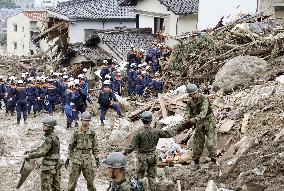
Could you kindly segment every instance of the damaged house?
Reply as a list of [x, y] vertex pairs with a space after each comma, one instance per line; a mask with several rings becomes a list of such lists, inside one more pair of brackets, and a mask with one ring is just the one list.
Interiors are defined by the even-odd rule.
[[46, 51], [51, 44], [47, 42], [43, 39], [33, 44], [33, 39], [37, 38], [43, 26], [43, 24], [47, 17], [48, 13], [47, 11], [24, 11], [16, 15], [12, 16], [7, 19], [7, 51], [9, 54], [21, 56], [28, 56], [33, 55], [42, 51]]
[[68, 33], [69, 43], [73, 43], [84, 42], [85, 33], [94, 30], [103, 30], [121, 28], [135, 28], [135, 14], [131, 11], [135, 8], [132, 6], [120, 6], [117, 0], [74, 0], [71, 1], [60, 3], [55, 8], [51, 8], [50, 11], [63, 16], [66, 17], [66, 21], [68, 22]]
[[198, 11], [198, 0], [122, 0], [120, 5], [129, 6], [135, 6], [136, 24], [137, 28], [152, 28], [152, 32], [155, 34], [159, 32], [162, 32], [168, 35], [173, 36], [180, 35], [184, 33], [196, 31], [197, 27], [198, 17], [197, 13]]

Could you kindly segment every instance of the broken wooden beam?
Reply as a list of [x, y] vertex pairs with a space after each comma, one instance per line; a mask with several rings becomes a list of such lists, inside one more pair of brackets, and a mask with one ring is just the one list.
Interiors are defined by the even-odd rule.
[[164, 102], [162, 94], [159, 93], [158, 95], [158, 99], [161, 107], [162, 113], [163, 118], [164, 118], [168, 117], [168, 113], [166, 107], [165, 102]]

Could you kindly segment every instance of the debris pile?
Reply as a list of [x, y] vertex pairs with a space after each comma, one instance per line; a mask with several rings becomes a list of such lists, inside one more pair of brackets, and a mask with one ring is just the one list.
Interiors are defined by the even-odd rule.
[[169, 78], [184, 82], [188, 81], [200, 84], [207, 82], [213, 83], [216, 74], [228, 60], [240, 55], [257, 56], [264, 59], [268, 62], [269, 69], [267, 73], [272, 75], [284, 71], [283, 67], [280, 67], [275, 63], [278, 57], [283, 56], [283, 51], [282, 47], [284, 40], [284, 36], [281, 32], [281, 25], [275, 22], [277, 21], [269, 20], [261, 22], [256, 21], [265, 17], [259, 16], [236, 21], [226, 26], [218, 28], [208, 32], [203, 33], [198, 36], [192, 37], [184, 40], [175, 47], [173, 55], [173, 62], [171, 66], [172, 70], [166, 71], [165, 75]]

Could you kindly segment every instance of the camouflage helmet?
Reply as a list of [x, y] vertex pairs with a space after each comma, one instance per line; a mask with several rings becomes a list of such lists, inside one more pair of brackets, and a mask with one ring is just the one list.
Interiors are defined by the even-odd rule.
[[107, 157], [105, 162], [106, 166], [114, 169], [119, 168], [125, 168], [126, 166], [126, 159], [124, 155], [120, 152], [114, 152], [107, 156]]
[[186, 90], [188, 94], [193, 94], [197, 92], [198, 92], [199, 89], [198, 89], [197, 85], [193, 84], [189, 84], [186, 86]]
[[145, 111], [141, 114], [141, 118], [143, 122], [151, 122], [152, 120], [152, 113], [149, 111]]
[[46, 117], [43, 121], [43, 124], [49, 126], [49, 127], [53, 127], [57, 125], [57, 122], [55, 118], [51, 116]]
[[81, 116], [81, 120], [90, 121], [91, 121], [91, 116], [90, 112], [86, 111], [84, 112], [83, 112]]

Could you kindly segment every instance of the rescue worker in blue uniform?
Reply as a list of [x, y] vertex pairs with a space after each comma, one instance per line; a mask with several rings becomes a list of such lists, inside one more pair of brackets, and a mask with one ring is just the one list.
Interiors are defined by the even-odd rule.
[[32, 107], [33, 109], [33, 111], [34, 115], [35, 115], [37, 111], [35, 110], [37, 109], [36, 102], [37, 92], [37, 88], [35, 84], [33, 83], [33, 79], [31, 78], [29, 78], [27, 84], [26, 83], [27, 98], [28, 106], [27, 104], [28, 110], [28, 114], [30, 114]]
[[18, 86], [16, 88], [16, 94], [15, 99], [16, 103], [17, 119], [17, 124], [20, 124], [20, 120], [21, 120], [23, 114], [24, 123], [27, 124], [27, 93], [25, 85], [24, 87], [24, 82], [21, 80], [18, 81]]
[[105, 80], [106, 75], [110, 73], [109, 69], [108, 68], [106, 60], [102, 61], [104, 62], [102, 66], [101, 67], [100, 75], [102, 79], [102, 81], [106, 81]]
[[62, 82], [60, 84], [60, 91], [61, 107], [62, 113], [64, 113], [65, 102], [64, 101], [64, 94], [65, 92], [68, 88], [68, 84], [67, 79], [68, 81], [68, 76], [66, 75], [65, 74], [62, 78]]
[[155, 77], [150, 84], [150, 87], [154, 87], [153, 88], [155, 91], [155, 96], [157, 97], [159, 93], [162, 93], [163, 91], [163, 82], [160, 77], [160, 73], [156, 72], [155, 75]]
[[46, 88], [46, 98], [48, 102], [47, 107], [47, 109], [48, 113], [52, 113], [54, 112], [57, 98], [57, 91], [58, 91], [56, 87], [53, 85], [54, 79], [51, 78], [47, 81], [49, 81], [48, 86]]
[[0, 76], [0, 109], [2, 109], [2, 99], [4, 102], [4, 98], [6, 91], [6, 85], [4, 81], [4, 76]]
[[136, 85], [135, 92], [136, 96], [140, 96], [139, 97], [143, 95], [145, 87], [143, 76], [142, 74], [138, 76], [136, 80]]
[[136, 83], [137, 74], [135, 68], [135, 64], [132, 64], [130, 70], [128, 72], [128, 94], [129, 96], [133, 95], [135, 91]]
[[121, 73], [117, 73], [114, 79], [111, 83], [112, 88], [113, 92], [118, 94], [120, 97], [122, 94], [122, 90], [123, 82], [121, 77]]
[[113, 92], [109, 86], [110, 85], [110, 81], [105, 81], [102, 89], [100, 93], [98, 98], [98, 102], [100, 105], [100, 119], [102, 127], [104, 124], [105, 117], [108, 110], [110, 108], [114, 109], [117, 113], [120, 118], [122, 117], [121, 109], [117, 103], [116, 104], [117, 100]]
[[67, 118], [67, 129], [71, 127], [73, 122], [75, 118], [75, 114], [74, 97], [74, 91], [73, 93], [74, 87], [74, 82], [68, 82], [68, 89], [65, 91], [64, 96], [64, 104], [65, 102], [64, 112]]
[[8, 86], [7, 87], [7, 92], [5, 97], [6, 99], [6, 113], [7, 115], [10, 111], [12, 116], [13, 115], [15, 111], [16, 103], [15, 99], [16, 91], [16, 78], [13, 76], [10, 77], [10, 82]]
[[86, 111], [87, 102], [86, 104], [87, 97], [83, 92], [81, 88], [80, 87], [80, 82], [77, 78], [74, 82], [75, 82], [75, 87], [73, 93], [74, 91], [74, 99], [75, 113], [74, 119], [75, 121], [75, 126], [78, 126], [79, 116], [79, 114], [81, 114]]

